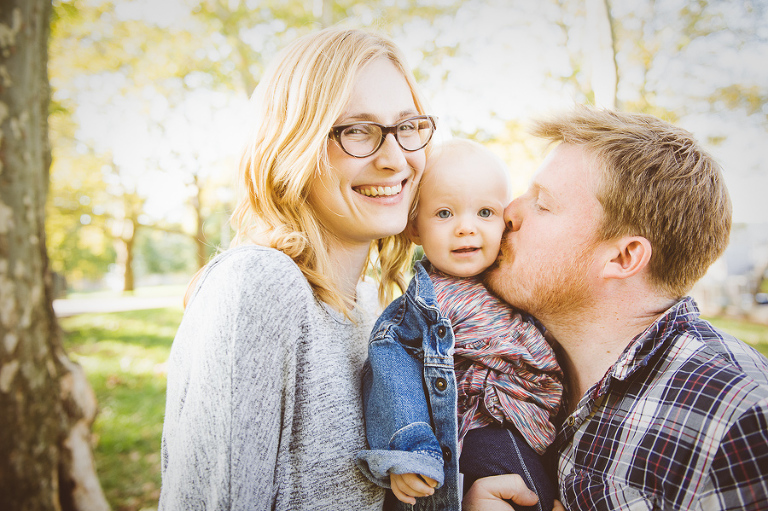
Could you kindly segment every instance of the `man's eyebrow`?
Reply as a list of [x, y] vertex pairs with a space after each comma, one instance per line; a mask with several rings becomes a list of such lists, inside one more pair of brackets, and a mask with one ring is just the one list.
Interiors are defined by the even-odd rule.
[[531, 190], [536, 198], [544, 196], [545, 199], [548, 199], [553, 202], [559, 202], [549, 189], [545, 186], [537, 182], [531, 183]]

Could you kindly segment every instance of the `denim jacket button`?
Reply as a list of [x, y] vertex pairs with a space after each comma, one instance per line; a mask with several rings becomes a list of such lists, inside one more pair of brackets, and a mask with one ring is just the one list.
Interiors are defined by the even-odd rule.
[[444, 337], [446, 334], [446, 327], [441, 325], [441, 326], [438, 327], [437, 332], [437, 333], [439, 337]]
[[450, 462], [452, 458], [452, 453], [449, 447], [447, 446], [442, 446], [442, 451], [444, 459], [446, 462]]
[[446, 379], [440, 377], [436, 379], [435, 384], [436, 388], [441, 391], [444, 391], [447, 387], [447, 383]]

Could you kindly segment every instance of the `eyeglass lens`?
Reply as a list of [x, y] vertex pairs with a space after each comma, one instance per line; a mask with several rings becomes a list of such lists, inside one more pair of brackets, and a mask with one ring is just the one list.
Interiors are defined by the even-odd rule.
[[338, 139], [344, 151], [353, 156], [364, 157], [376, 152], [383, 143], [386, 136], [390, 132], [394, 134], [397, 141], [403, 150], [410, 151], [415, 151], [424, 147], [430, 140], [434, 130], [434, 123], [429, 117], [417, 117], [405, 120], [392, 126], [384, 126], [378, 123], [364, 122], [343, 127], [338, 133]]

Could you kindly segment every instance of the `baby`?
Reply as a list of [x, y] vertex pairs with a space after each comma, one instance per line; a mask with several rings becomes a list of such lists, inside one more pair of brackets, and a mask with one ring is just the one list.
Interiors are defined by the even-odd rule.
[[462, 495], [478, 477], [517, 472], [539, 496], [539, 504], [525, 509], [551, 510], [556, 490], [543, 468], [540, 457], [554, 438], [555, 429], [551, 422], [558, 409], [562, 392], [562, 376], [553, 351], [533, 321], [490, 294], [483, 285], [480, 274], [496, 260], [504, 228], [503, 212], [510, 199], [507, 169], [501, 160], [480, 144], [466, 140], [452, 140], [430, 154], [414, 214], [408, 226], [409, 238], [423, 247], [425, 258], [415, 265], [415, 275], [405, 295], [392, 302], [374, 326], [363, 378], [366, 426], [370, 449], [357, 456], [360, 468], [371, 480], [390, 488], [399, 501], [423, 509], [459, 510]]

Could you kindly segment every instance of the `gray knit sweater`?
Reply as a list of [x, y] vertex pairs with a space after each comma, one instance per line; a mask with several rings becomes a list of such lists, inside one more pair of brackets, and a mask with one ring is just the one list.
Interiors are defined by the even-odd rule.
[[360, 284], [354, 324], [316, 299], [302, 273], [287, 255], [265, 247], [247, 246], [229, 250], [209, 263], [187, 308], [172, 347], [168, 365], [167, 405], [162, 440], [162, 488], [159, 507], [161, 511], [218, 510], [321, 510], [326, 509], [381, 510], [384, 492], [360, 474], [354, 463], [355, 454], [366, 447], [362, 412], [360, 374], [367, 352], [368, 338], [377, 309], [375, 286]]

